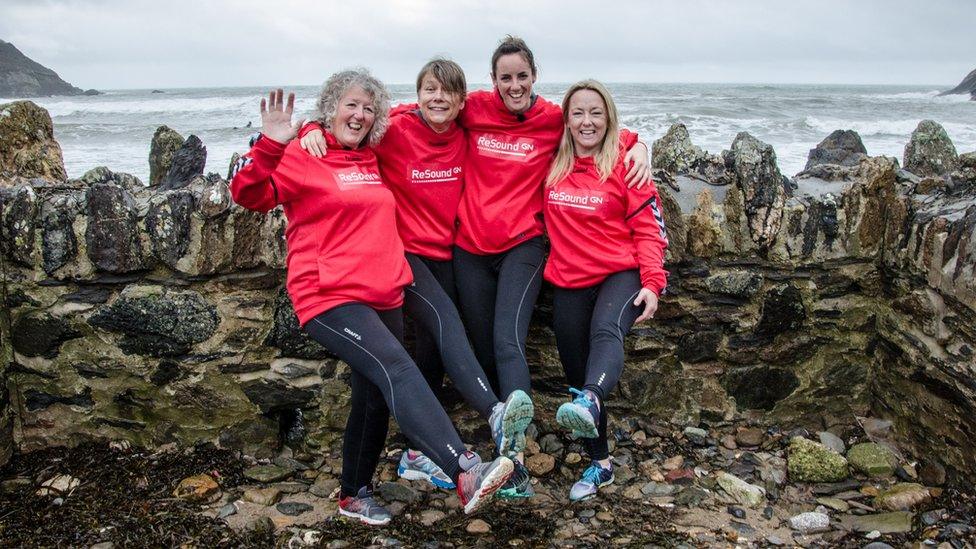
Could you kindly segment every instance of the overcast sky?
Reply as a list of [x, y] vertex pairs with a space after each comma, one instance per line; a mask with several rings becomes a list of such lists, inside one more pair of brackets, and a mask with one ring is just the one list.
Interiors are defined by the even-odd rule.
[[332, 71], [363, 64], [388, 83], [411, 82], [418, 68], [433, 55], [447, 55], [463, 65], [471, 82], [488, 81], [490, 53], [504, 33], [520, 34], [535, 51], [542, 81], [565, 82], [591, 77], [614, 82], [700, 82], [956, 84], [976, 66], [976, 0], [747, 0], [619, 1], [395, 0], [391, 1], [205, 0], [1, 0], [0, 36], [74, 85], [88, 89], [320, 84]]

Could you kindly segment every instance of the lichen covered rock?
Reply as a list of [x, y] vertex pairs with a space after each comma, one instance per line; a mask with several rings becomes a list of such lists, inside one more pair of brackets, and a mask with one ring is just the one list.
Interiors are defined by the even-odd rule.
[[884, 477], [893, 475], [898, 463], [897, 457], [889, 448], [876, 443], [868, 442], [854, 445], [848, 450], [847, 457], [849, 463], [855, 470], [872, 477]]
[[150, 147], [149, 160], [150, 171], [149, 182], [151, 186], [159, 185], [167, 174], [173, 162], [174, 157], [185, 141], [179, 133], [164, 125], [157, 128], [153, 136]]
[[847, 459], [821, 444], [801, 437], [795, 437], [791, 440], [788, 450], [787, 468], [791, 479], [797, 482], [838, 482], [848, 477], [849, 473]]
[[905, 169], [919, 176], [945, 176], [957, 168], [959, 164], [958, 152], [942, 126], [933, 120], [922, 120], [912, 134], [904, 150], [903, 165]]
[[53, 134], [53, 123], [47, 111], [30, 101], [18, 101], [0, 105], [0, 183], [6, 178], [20, 177], [25, 178], [39, 178], [59, 182], [67, 179], [61, 149]]

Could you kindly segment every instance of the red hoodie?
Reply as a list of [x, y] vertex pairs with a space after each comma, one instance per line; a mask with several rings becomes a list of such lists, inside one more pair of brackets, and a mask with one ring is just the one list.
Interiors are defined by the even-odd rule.
[[639, 267], [642, 286], [660, 295], [667, 283], [667, 273], [663, 267], [664, 253], [668, 243], [657, 190], [652, 182], [641, 189], [629, 188], [625, 182], [626, 169], [623, 162], [624, 150], [636, 140], [636, 133], [624, 136], [619, 160], [607, 180], [602, 183], [592, 157], [577, 158], [571, 172], [553, 185], [544, 188], [545, 214], [546, 225], [551, 243], [551, 249], [543, 277], [556, 286], [570, 289], [588, 287], [600, 283], [611, 274]]
[[329, 132], [324, 133], [329, 151], [325, 158], [317, 159], [306, 153], [295, 140], [286, 146], [263, 136], [242, 159], [230, 184], [233, 200], [245, 208], [265, 212], [282, 203], [288, 222], [285, 235], [287, 244], [287, 288], [299, 320], [302, 326], [319, 314], [344, 303], [359, 302], [380, 310], [395, 308], [402, 304], [403, 288], [413, 280], [395, 224], [395, 207], [393, 195], [383, 183], [374, 153], [370, 148], [344, 149]]
[[455, 123], [445, 133], [437, 133], [425, 123], [415, 105], [402, 105], [391, 110], [390, 126], [379, 145], [374, 148], [384, 182], [393, 191], [397, 206], [397, 226], [407, 252], [437, 260], [451, 260], [457, 213], [461, 195], [466, 148], [464, 131]]
[[559, 106], [539, 97], [525, 113], [516, 116], [507, 109], [496, 90], [469, 92], [460, 120], [468, 135], [468, 149], [465, 167], [465, 186], [458, 211], [459, 225], [456, 244], [468, 252], [483, 255], [500, 253], [544, 232], [541, 220], [542, 203], [540, 189], [548, 172], [563, 130], [562, 114]]

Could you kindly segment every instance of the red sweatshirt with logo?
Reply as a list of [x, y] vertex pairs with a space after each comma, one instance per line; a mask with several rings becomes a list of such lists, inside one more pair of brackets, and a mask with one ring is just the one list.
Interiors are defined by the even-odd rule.
[[544, 233], [541, 219], [542, 203], [540, 192], [563, 131], [562, 113], [559, 106], [539, 97], [525, 113], [517, 116], [509, 111], [496, 90], [469, 92], [460, 120], [469, 137], [465, 170], [465, 184], [458, 212], [459, 226], [455, 244], [469, 252], [482, 255], [502, 253], [527, 240]]
[[325, 132], [328, 149], [327, 156], [318, 160], [302, 150], [297, 139], [285, 146], [263, 136], [237, 165], [230, 187], [234, 201], [248, 209], [265, 212], [281, 203], [288, 221], [285, 234], [287, 245], [287, 288], [300, 323], [304, 325], [319, 314], [344, 303], [359, 302], [380, 310], [395, 308], [402, 304], [404, 287], [414, 279], [404, 256], [404, 248], [396, 230], [394, 196], [383, 182], [374, 152], [365, 146], [354, 150], [344, 149], [329, 132]]
[[588, 287], [598, 284], [613, 273], [639, 268], [642, 286], [660, 295], [667, 283], [667, 273], [663, 267], [664, 253], [668, 244], [666, 229], [661, 214], [660, 198], [654, 184], [650, 183], [639, 189], [627, 187], [623, 160], [624, 150], [636, 141], [636, 133], [623, 136], [620, 157], [609, 178], [601, 183], [599, 173], [592, 157], [576, 158], [571, 172], [553, 185], [544, 188], [545, 218], [551, 249], [543, 277], [557, 287], [572, 289]]

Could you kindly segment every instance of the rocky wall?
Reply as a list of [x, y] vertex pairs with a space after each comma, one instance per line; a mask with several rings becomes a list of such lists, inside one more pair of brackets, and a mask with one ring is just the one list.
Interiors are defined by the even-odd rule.
[[[736, 137], [729, 150], [713, 156], [693, 146], [684, 128], [676, 125], [653, 148], [669, 231], [669, 287], [655, 321], [636, 328], [628, 341], [628, 364], [614, 406], [688, 425], [742, 418], [839, 431], [852, 430], [861, 416], [889, 418], [909, 450], [944, 456], [944, 465], [965, 477], [976, 478], [973, 350], [976, 345], [975, 155], [962, 155], [921, 176], [902, 169], [896, 159], [866, 156], [849, 135], [832, 136], [812, 152], [806, 171], [790, 179], [780, 173], [771, 147], [744, 133]], [[67, 182], [43, 162], [22, 161], [17, 166], [41, 166], [34, 172], [10, 170], [0, 184], [4, 303], [4, 369], [14, 423], [13, 442], [19, 451], [96, 437], [121, 438], [145, 445], [209, 440], [256, 455], [269, 455], [283, 439], [304, 440], [313, 446], [333, 443], [342, 429], [347, 401], [347, 367], [302, 335], [282, 287], [285, 251], [283, 214], [255, 215], [231, 203], [225, 179], [177, 166], [153, 166], [161, 184], [147, 187], [133, 177], [100, 168]], [[534, 319], [528, 352], [539, 394], [558, 394], [565, 388], [550, 328], [551, 300], [545, 290]], [[922, 126], [910, 152], [929, 159], [947, 150], [931, 150], [939, 132]], [[200, 140], [179, 138], [168, 145], [170, 158], [199, 157]]]

